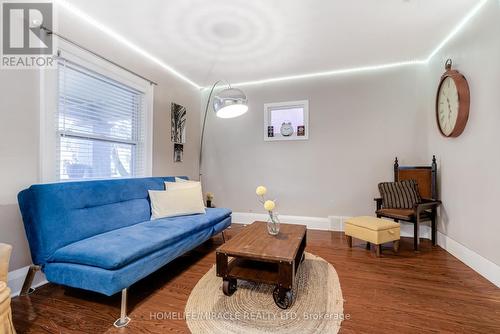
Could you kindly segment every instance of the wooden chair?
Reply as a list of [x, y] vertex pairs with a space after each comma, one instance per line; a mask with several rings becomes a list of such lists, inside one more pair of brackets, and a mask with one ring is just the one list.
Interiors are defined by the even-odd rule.
[[399, 166], [397, 157], [395, 158], [394, 167], [394, 181], [415, 180], [418, 185], [420, 195], [422, 199], [421, 203], [417, 203], [413, 209], [396, 209], [384, 208], [384, 204], [382, 198], [375, 198], [377, 207], [376, 214], [379, 218], [383, 217], [392, 219], [396, 222], [403, 221], [414, 223], [414, 247], [415, 251], [419, 251], [419, 226], [422, 221], [431, 221], [431, 234], [432, 244], [436, 246], [436, 216], [437, 208], [441, 203], [437, 195], [437, 165], [435, 155], [433, 157], [431, 166]]

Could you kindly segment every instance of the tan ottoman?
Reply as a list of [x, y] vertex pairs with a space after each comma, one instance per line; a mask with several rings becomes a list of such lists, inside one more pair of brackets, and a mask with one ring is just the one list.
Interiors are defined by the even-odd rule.
[[352, 237], [368, 242], [367, 247], [368, 250], [371, 243], [376, 245], [376, 252], [377, 256], [380, 256], [381, 250], [381, 244], [390, 242], [394, 242], [393, 247], [395, 252], [397, 252], [399, 247], [400, 231], [400, 225], [394, 222], [370, 216], [360, 216], [351, 218], [345, 221], [344, 226], [345, 236], [346, 234], [349, 247], [352, 247]]

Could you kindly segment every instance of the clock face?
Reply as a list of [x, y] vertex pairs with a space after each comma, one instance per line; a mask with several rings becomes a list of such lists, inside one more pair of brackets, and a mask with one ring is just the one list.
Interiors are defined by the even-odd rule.
[[438, 123], [440, 128], [442, 132], [445, 136], [450, 136], [455, 128], [457, 121], [460, 107], [459, 98], [457, 87], [454, 80], [450, 77], [446, 77], [442, 83], [439, 90], [438, 95], [437, 107], [438, 117]]
[[287, 137], [292, 135], [294, 131], [292, 124], [290, 122], [286, 123], [284, 121], [281, 126], [280, 131], [283, 136], [287, 136]]

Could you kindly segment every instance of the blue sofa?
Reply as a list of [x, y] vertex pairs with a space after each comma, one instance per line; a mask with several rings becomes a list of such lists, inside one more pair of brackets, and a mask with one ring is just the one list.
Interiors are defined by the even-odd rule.
[[231, 211], [223, 208], [208, 208], [205, 214], [150, 220], [151, 214], [148, 190], [163, 190], [165, 181], [175, 181], [175, 177], [151, 177], [145, 178], [56, 183], [50, 184], [34, 185], [19, 193], [18, 198], [21, 211], [35, 269], [39, 268], [46, 274], [47, 281], [72, 287], [98, 292], [109, 296], [121, 291], [126, 306], [126, 289], [136, 282], [160, 268], [179, 256], [196, 247], [216, 234], [224, 231], [231, 223]]

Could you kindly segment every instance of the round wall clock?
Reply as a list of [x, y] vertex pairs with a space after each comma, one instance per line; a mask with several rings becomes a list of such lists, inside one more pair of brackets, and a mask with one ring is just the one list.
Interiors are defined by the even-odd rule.
[[446, 137], [458, 137], [464, 130], [468, 120], [470, 103], [470, 90], [466, 78], [459, 72], [451, 69], [452, 63], [451, 59], [447, 59], [445, 67], [446, 71], [442, 76], [438, 89], [436, 100], [436, 116], [438, 126], [442, 135]]
[[291, 122], [283, 122], [280, 129], [280, 132], [282, 135], [287, 137], [292, 135], [294, 133], [294, 129]]

